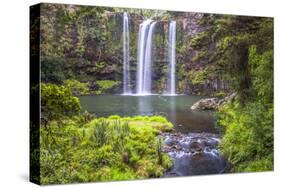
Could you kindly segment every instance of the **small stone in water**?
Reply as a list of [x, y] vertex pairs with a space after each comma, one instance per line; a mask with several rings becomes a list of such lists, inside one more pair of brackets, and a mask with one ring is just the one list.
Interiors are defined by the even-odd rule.
[[168, 138], [165, 140], [165, 144], [169, 146], [174, 145], [178, 142], [177, 141], [170, 138]]

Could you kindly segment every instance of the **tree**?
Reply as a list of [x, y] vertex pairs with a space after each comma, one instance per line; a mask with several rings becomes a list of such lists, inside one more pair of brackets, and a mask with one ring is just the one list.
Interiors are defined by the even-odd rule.
[[64, 81], [65, 86], [70, 88], [73, 94], [73, 95], [77, 96], [90, 94], [89, 88], [89, 84], [88, 82], [86, 83], [82, 83], [76, 80], [72, 79], [69, 79]]
[[234, 104], [229, 104], [224, 110], [219, 113], [219, 124], [225, 128], [225, 132], [220, 145], [222, 153], [227, 156], [229, 161], [234, 166], [233, 171], [258, 171], [273, 170], [273, 53], [272, 49], [261, 54], [258, 53], [256, 46], [251, 46], [249, 50], [249, 70], [252, 82], [251, 93], [252, 98], [248, 98], [247, 102], [243, 105], [240, 104], [238, 99]]
[[72, 116], [80, 113], [81, 108], [79, 98], [76, 97], [72, 95], [71, 89], [65, 86], [61, 86], [53, 84], [46, 84], [42, 83], [41, 86], [41, 117], [46, 123], [52, 120], [58, 120], [63, 117], [66, 116]]
[[207, 28], [198, 34], [191, 42], [191, 47], [199, 51], [199, 54], [205, 54], [198, 56], [193, 60], [197, 62], [204, 61], [203, 69], [206, 73], [205, 80], [215, 75], [220, 75], [222, 79], [227, 81], [232, 90], [237, 91], [239, 96], [240, 102], [243, 103], [253, 96], [251, 96], [252, 80], [251, 80], [249, 60], [248, 58], [249, 54], [249, 48], [253, 45], [255, 45], [258, 51], [263, 52], [273, 49], [272, 40], [273, 42], [273, 23], [272, 18], [251, 17], [243, 16], [219, 15], [205, 15], [200, 22], [201, 26]]

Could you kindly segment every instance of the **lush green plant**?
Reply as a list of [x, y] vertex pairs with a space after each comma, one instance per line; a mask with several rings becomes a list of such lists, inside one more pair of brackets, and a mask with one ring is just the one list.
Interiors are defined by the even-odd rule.
[[[133, 117], [126, 117], [112, 116], [108, 118], [97, 118], [81, 126], [78, 115], [71, 118], [64, 118], [62, 122], [64, 126], [58, 127], [55, 121], [50, 122], [48, 128], [43, 126], [40, 130], [40, 160], [41, 168], [40, 173], [42, 184], [50, 184], [97, 181], [140, 179], [150, 177], [160, 177], [167, 169], [171, 167], [172, 163], [171, 159], [161, 151], [162, 143], [157, 137], [158, 130], [153, 124], [157, 124], [157, 128], [160, 128], [160, 122], [153, 121], [153, 117], [145, 117], [141, 120], [140, 116], [135, 118]], [[160, 119], [162, 126], [169, 122], [164, 118], [156, 117], [155, 120]]]
[[216, 95], [214, 96], [219, 97], [224, 97], [228, 94], [223, 91], [221, 91], [214, 94]]
[[[233, 171], [257, 171], [272, 170], [273, 166], [273, 159], [272, 155], [273, 151], [273, 113], [272, 109], [265, 109], [265, 106], [259, 103], [252, 102], [254, 103], [248, 103], [246, 107], [242, 107], [237, 103], [230, 105], [226, 108], [224, 112], [225, 114], [221, 116], [219, 122], [225, 129], [225, 133], [222, 139], [220, 146], [222, 153], [227, 156], [229, 161], [233, 166]], [[259, 169], [257, 169], [257, 165], [255, 165], [255, 162], [260, 163], [266, 159], [266, 166], [258, 165]], [[252, 165], [255, 168], [251, 168]], [[271, 158], [267, 157], [271, 156]]]
[[271, 50], [267, 51], [260, 55], [257, 51], [257, 47], [252, 45], [249, 51], [249, 61], [251, 68], [251, 69], [253, 88], [258, 99], [262, 101], [265, 105], [266, 104], [272, 105], [273, 101], [273, 65], [274, 67], [273, 58], [273, 50]]
[[163, 143], [162, 142], [162, 138], [158, 137], [156, 143], [156, 151], [158, 160], [158, 164], [160, 164], [160, 166], [163, 162], [163, 158], [162, 147]]
[[100, 81], [96, 81], [96, 85], [97, 84], [99, 89], [98, 90], [97, 92], [96, 90], [96, 94], [101, 94], [106, 93], [112, 91], [115, 87], [119, 85], [120, 83], [119, 81], [107, 80], [98, 80]]
[[61, 86], [53, 84], [46, 84], [42, 83], [40, 86], [41, 92], [41, 111], [42, 115], [41, 116], [44, 120], [48, 121], [53, 120], [58, 120], [64, 116], [72, 116], [80, 113], [80, 109], [81, 109], [79, 98], [78, 98], [74, 96], [69, 88], [65, 86]]
[[200, 63], [200, 71], [195, 71], [196, 73], [192, 74], [193, 70], [189, 76], [193, 84], [199, 84], [213, 77], [213, 75], [219, 75], [221, 79], [227, 81], [229, 90], [230, 89], [237, 92], [241, 103], [247, 102], [248, 98], [252, 98], [251, 86], [252, 76], [250, 71], [251, 67], [249, 60], [250, 46], [255, 45], [260, 53], [274, 49], [272, 44], [273, 38], [273, 23], [272, 18], [240, 17], [227, 15], [204, 15], [199, 24], [200, 25], [207, 28], [201, 32], [197, 33], [191, 41], [191, 48], [196, 51], [195, 56], [193, 56], [192, 62], [194, 65]]
[[73, 94], [77, 96], [81, 95], [85, 95], [90, 94], [89, 87], [89, 83], [82, 83], [76, 80], [72, 79], [67, 79], [69, 80], [65, 80], [64, 83], [65, 86], [70, 88]]
[[194, 84], [199, 84], [204, 83], [207, 78], [208, 78], [209, 74], [208, 70], [206, 69], [198, 69], [200, 70], [195, 70], [191, 71], [188, 73], [188, 77], [192, 82]]
[[[125, 117], [121, 118], [121, 120], [126, 121], [132, 126], [136, 128], [140, 128], [141, 129], [145, 127], [147, 129], [152, 129], [150, 130], [154, 132], [165, 131], [171, 131], [173, 127], [173, 124], [166, 119], [168, 118], [161, 116], [135, 116], [133, 117]], [[108, 118], [110, 119], [113, 117], [111, 116]], [[116, 118], [116, 116], [112, 116], [115, 118]]]
[[242, 105], [239, 101], [239, 99], [233, 104], [228, 104], [219, 114], [219, 124], [223, 126], [225, 133], [222, 139], [220, 146], [222, 153], [227, 156], [230, 162], [232, 163], [234, 171], [256, 171], [273, 170], [273, 74], [273, 55], [272, 51], [267, 51], [262, 54], [258, 54], [255, 47], [251, 47], [249, 57], [249, 61], [251, 66], [252, 82], [251, 91], [253, 98]]
[[43, 56], [41, 59], [41, 81], [50, 83], [59, 84], [63, 83], [64, 78], [65, 80], [64, 70], [63, 65], [64, 67], [63, 60], [60, 58], [54, 57], [50, 56], [50, 57]]

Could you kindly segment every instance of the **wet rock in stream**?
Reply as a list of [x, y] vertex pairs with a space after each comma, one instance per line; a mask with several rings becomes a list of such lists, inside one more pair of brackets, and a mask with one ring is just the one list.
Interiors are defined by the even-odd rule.
[[191, 133], [187, 134], [175, 133], [162, 133], [161, 135], [164, 141], [163, 152], [167, 153], [173, 158], [174, 162], [173, 166], [167, 173], [166, 171], [165, 177], [176, 176], [208, 174], [223, 173], [226, 166], [226, 162], [220, 154], [217, 147], [220, 141], [220, 137], [216, 134], [202, 133]]

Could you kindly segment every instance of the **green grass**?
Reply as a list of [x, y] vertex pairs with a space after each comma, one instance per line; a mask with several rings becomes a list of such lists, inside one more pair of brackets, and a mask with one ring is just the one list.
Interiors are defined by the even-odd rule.
[[[113, 115], [108, 117], [107, 120], [110, 121], [118, 120], [123, 122], [127, 122], [131, 128], [138, 129], [148, 129], [157, 133], [157, 132], [162, 131], [171, 131], [173, 127], [173, 124], [166, 119], [165, 117], [161, 116], [143, 116], [125, 117], [121, 117], [117, 115]], [[93, 121], [99, 121], [99, 119], [97, 119]]]
[[138, 179], [142, 179], [152, 177], [161, 177], [167, 169], [171, 167], [172, 162], [168, 155], [161, 152], [162, 142], [158, 137], [159, 131], [167, 131], [171, 130], [173, 126], [165, 117], [159, 116], [150, 116], [120, 117], [115, 115], [107, 118], [97, 118], [92, 120], [87, 123], [82, 121], [83, 117], [77, 116], [71, 118], [65, 119], [60, 123], [56, 121], [52, 121], [47, 127], [41, 129], [40, 147], [41, 179], [41, 184], [54, 184], [80, 182], [103, 181]]

